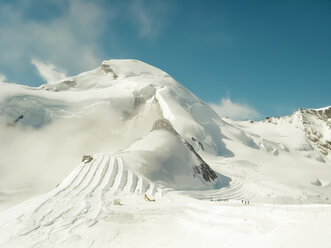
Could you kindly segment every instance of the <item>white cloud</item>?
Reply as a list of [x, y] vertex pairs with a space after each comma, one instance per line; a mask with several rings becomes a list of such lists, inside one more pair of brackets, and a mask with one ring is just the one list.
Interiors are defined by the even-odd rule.
[[153, 32], [152, 27], [152, 21], [150, 17], [140, 8], [135, 11], [136, 15], [136, 17], [140, 23], [139, 37], [144, 38], [152, 35]]
[[6, 79], [5, 75], [4, 75], [0, 73], [0, 83], [6, 83]]
[[7, 82], [7, 79], [5, 75], [1, 73], [0, 74], [0, 83], [13, 83], [11, 82]]
[[47, 81], [49, 83], [55, 82], [65, 78], [67, 77], [65, 72], [61, 69], [57, 68], [56, 66], [51, 63], [47, 63], [41, 62], [42, 61], [36, 59], [32, 59], [31, 62], [35, 66], [39, 73], [41, 77]]
[[[152, 40], [158, 36], [166, 24], [166, 20], [172, 12], [174, 4], [159, 0], [152, 1], [132, 0], [122, 4], [115, 2], [93, 1], [76, 1], [72, 0], [64, 1], [51, 0], [46, 2], [53, 3], [58, 7], [55, 11], [51, 11], [49, 16], [45, 16], [50, 9], [39, 9], [41, 5], [32, 0], [27, 0], [22, 3], [18, 4], [12, 2], [0, 3], [0, 69], [17, 82], [33, 85], [40, 83], [31, 81], [36, 79], [35, 75], [31, 75], [32, 67], [30, 63], [32, 58], [37, 58], [41, 61], [50, 61], [61, 68], [65, 68], [68, 75], [74, 75], [83, 71], [92, 69], [100, 65], [101, 60], [107, 58], [112, 50], [117, 57], [124, 54], [121, 48], [121, 34], [112, 29], [114, 20], [125, 20], [137, 28], [137, 34], [139, 38]], [[34, 12], [41, 13], [43, 17], [39, 18]], [[108, 44], [103, 43], [107, 37]], [[33, 15], [30, 10], [34, 10]]]
[[[80, 1], [69, 1], [65, 9], [58, 15], [48, 20], [40, 21], [27, 18], [24, 14], [24, 9], [14, 7], [14, 5], [1, 5], [0, 12], [0, 21], [6, 21], [0, 27], [0, 66], [5, 68], [13, 74], [20, 72], [20, 75], [30, 75], [28, 64], [31, 58], [37, 57], [44, 61], [51, 61], [55, 64], [67, 69], [69, 73], [76, 73], [90, 69], [99, 65], [102, 52], [100, 48], [97, 44], [106, 29], [107, 21], [113, 16], [109, 13], [106, 13], [102, 7], [92, 3]], [[26, 4], [34, 4], [32, 0]]]
[[234, 120], [243, 120], [248, 119], [255, 120], [261, 117], [257, 110], [256, 110], [252, 107], [246, 104], [244, 104], [236, 103], [232, 102], [230, 98], [225, 98], [221, 99], [219, 104], [211, 103], [209, 103], [209, 104], [219, 116], [224, 117], [228, 117]]
[[130, 8], [133, 20], [138, 27], [138, 33], [140, 38], [147, 38], [152, 39], [157, 37], [164, 26], [166, 22], [165, 19], [169, 17], [169, 13], [170, 13], [172, 9], [172, 5], [170, 2], [160, 1], [151, 1], [145, 2], [141, 0], [133, 0]]

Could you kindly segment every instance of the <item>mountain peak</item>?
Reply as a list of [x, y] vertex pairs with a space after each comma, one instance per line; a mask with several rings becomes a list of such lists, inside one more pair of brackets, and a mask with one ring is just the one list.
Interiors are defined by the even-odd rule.
[[266, 122], [271, 123], [276, 125], [285, 122], [289, 123], [300, 130], [304, 132], [308, 140], [314, 145], [318, 148], [323, 155], [327, 155], [331, 150], [331, 105], [326, 107], [317, 109], [307, 109], [301, 108], [292, 114], [287, 116], [281, 117], [275, 117], [269, 118], [263, 121]]
[[75, 91], [79, 91], [98, 88], [105, 88], [113, 86], [124, 81], [131, 81], [143, 83], [151, 83], [161, 85], [172, 83], [173, 79], [165, 72], [155, 67], [141, 61], [132, 59], [112, 59], [103, 61], [99, 67], [95, 69], [82, 73], [76, 76], [70, 77], [54, 83], [42, 85], [41, 88], [52, 91], [65, 91], [70, 90]]
[[113, 73], [114, 75], [114, 79], [122, 79], [132, 77], [161, 77], [168, 76], [169, 78], [169, 75], [163, 71], [157, 68], [139, 60], [131, 59], [109, 59], [111, 60], [106, 60], [102, 62], [99, 68], [100, 69], [104, 72], [107, 73]]

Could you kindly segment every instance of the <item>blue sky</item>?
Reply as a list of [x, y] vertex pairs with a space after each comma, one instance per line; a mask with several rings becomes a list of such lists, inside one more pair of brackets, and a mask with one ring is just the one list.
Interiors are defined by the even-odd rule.
[[306, 0], [294, 1], [266, 1], [245, 0], [224, 1], [172, 0], [88, 1], [34, 0], [18, 1], [0, 0], [0, 81], [12, 82], [34, 86], [39, 85], [50, 77], [56, 78], [62, 75], [73, 75], [98, 66], [102, 60], [110, 58], [135, 58], [161, 68], [194, 93], [207, 102], [212, 103], [221, 113], [239, 119], [249, 118], [256, 119], [289, 114], [299, 108], [315, 108], [331, 105], [331, 1]]

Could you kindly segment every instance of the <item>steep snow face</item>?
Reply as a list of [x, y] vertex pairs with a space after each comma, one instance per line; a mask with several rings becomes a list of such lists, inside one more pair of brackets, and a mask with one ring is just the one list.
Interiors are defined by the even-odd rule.
[[169, 188], [180, 190], [185, 190], [218, 188], [228, 186], [229, 180], [225, 180], [215, 173], [186, 140], [179, 134], [176, 131], [168, 120], [164, 119], [160, 119], [154, 123], [152, 131], [148, 135], [134, 143], [130, 148], [125, 151], [124, 156], [130, 165], [138, 172], [146, 177], [153, 182], [157, 182]]
[[[110, 107], [130, 117], [144, 102], [150, 99], [157, 99], [163, 117], [169, 120], [178, 132], [191, 142], [192, 138], [199, 140], [206, 152], [224, 156], [234, 155], [227, 149], [222, 141], [222, 136], [219, 129], [219, 125], [224, 123], [212, 109], [198, 98], [179, 84], [165, 72], [139, 61], [133, 60], [109, 60], [103, 62], [99, 68], [52, 84], [45, 84], [36, 89], [24, 87], [13, 87], [3, 85], [5, 91], [9, 91], [13, 93], [2, 96], [0, 114], [7, 124], [15, 125], [17, 123], [38, 128], [48, 124], [56, 117], [63, 118], [77, 116], [77, 112], [82, 113], [82, 109], [101, 102], [108, 103]], [[14, 88], [18, 90], [15, 95]]]
[[155, 97], [159, 103], [163, 116], [171, 122], [177, 131], [189, 140], [193, 137], [202, 143], [207, 151], [214, 154], [226, 156], [234, 155], [227, 149], [222, 141], [218, 125], [223, 122], [214, 111], [197, 97], [179, 84], [166, 73], [154, 67], [137, 60], [109, 60], [103, 62], [99, 68], [88, 72], [83, 73], [75, 77], [68, 78], [54, 84], [47, 84], [40, 87], [50, 91], [84, 91], [94, 89], [111, 89], [112, 95], [110, 96], [115, 98], [121, 95], [125, 92], [132, 94], [135, 106], [139, 104], [143, 101]]
[[[225, 125], [212, 109], [198, 98], [179, 84], [165, 72], [139, 61], [133, 60], [109, 60], [103, 62], [99, 68], [52, 84], [47, 84], [34, 88], [11, 84], [0, 84], [0, 102], [1, 150], [8, 155], [0, 157], [1, 180], [0, 191], [6, 191], [9, 185], [17, 190], [25, 189], [36, 194], [49, 190], [58, 184], [64, 176], [72, 170], [74, 165], [83, 155], [104, 152], [114, 152], [127, 149], [137, 140], [142, 139], [149, 135], [156, 121], [162, 119], [167, 120], [178, 135], [167, 135], [171, 141], [163, 143], [163, 147], [181, 143], [179, 150], [188, 151], [185, 156], [173, 158], [171, 152], [164, 154], [163, 160], [169, 162], [157, 164], [164, 171], [172, 169], [167, 174], [170, 181], [166, 181], [166, 174], [159, 178], [155, 174], [144, 171], [147, 177], [162, 179], [165, 185], [173, 186], [182, 181], [183, 185], [178, 185], [179, 188], [197, 188], [216, 187], [218, 180], [214, 176], [210, 183], [204, 179], [204, 172], [210, 170], [197, 157], [197, 152], [205, 152], [229, 157], [234, 155], [225, 147], [219, 125]], [[187, 172], [188, 181], [176, 179], [183, 176]], [[185, 166], [182, 172], [172, 175], [175, 169], [180, 169]], [[169, 161], [173, 162], [177, 166], [172, 168]], [[53, 174], [52, 178], [48, 178], [49, 173]], [[17, 177], [18, 172], [23, 175]], [[188, 159], [185, 164], [184, 157]], [[192, 149], [188, 149], [189, 144]]]

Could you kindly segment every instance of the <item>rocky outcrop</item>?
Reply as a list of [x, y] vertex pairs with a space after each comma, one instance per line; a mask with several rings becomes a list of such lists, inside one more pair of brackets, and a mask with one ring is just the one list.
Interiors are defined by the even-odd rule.
[[177, 136], [191, 152], [193, 155], [194, 159], [198, 165], [195, 165], [191, 168], [193, 168], [193, 176], [201, 175], [206, 182], [208, 182], [215, 181], [218, 177], [216, 174], [210, 167], [201, 157], [195, 150], [192, 145], [181, 136], [174, 128], [170, 122], [166, 119], [163, 118], [158, 120], [154, 123], [152, 130], [156, 130], [161, 129], [165, 130]]

